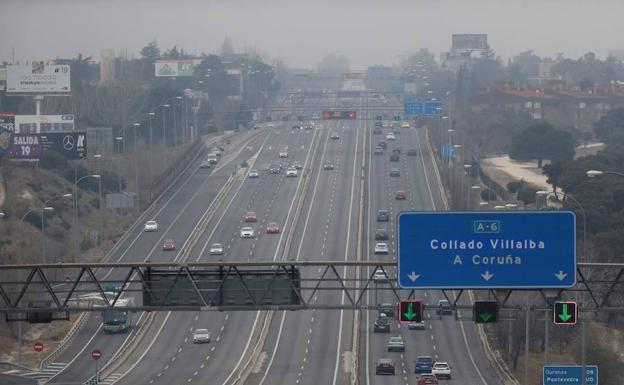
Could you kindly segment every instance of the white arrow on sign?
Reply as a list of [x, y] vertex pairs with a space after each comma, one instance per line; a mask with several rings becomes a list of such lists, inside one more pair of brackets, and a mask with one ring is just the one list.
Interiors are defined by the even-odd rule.
[[559, 272], [554, 275], [561, 281], [567, 277], [567, 274], [560, 270]]
[[421, 275], [417, 274], [413, 271], [412, 270], [411, 274], [408, 274], [408, 278], [413, 282], [417, 280], [420, 276]]
[[487, 281], [489, 281], [494, 275], [492, 274], [488, 271], [487, 271], [483, 274], [481, 274], [482, 278]]

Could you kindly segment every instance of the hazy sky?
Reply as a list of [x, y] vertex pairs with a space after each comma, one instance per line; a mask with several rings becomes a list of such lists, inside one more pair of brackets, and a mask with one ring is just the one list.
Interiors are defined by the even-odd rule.
[[78, 52], [99, 58], [101, 48], [110, 48], [136, 55], [149, 40], [156, 39], [162, 49], [176, 45], [194, 53], [217, 53], [225, 36], [230, 36], [237, 50], [246, 47], [255, 47], [285, 61], [289, 66], [313, 68], [322, 56], [331, 52], [343, 53], [350, 58], [352, 68], [362, 68], [371, 64], [393, 64], [402, 55], [426, 46], [436, 53], [448, 50], [452, 33], [488, 33], [490, 45], [496, 52], [506, 58], [519, 52], [532, 49], [542, 56], [563, 52], [569, 57], [577, 58], [587, 51], [593, 51], [603, 58], [609, 49], [624, 48], [624, 1], [615, 0], [311, 0], [0, 0], [0, 61], [10, 61], [14, 50], [16, 60], [40, 60], [76, 56]]

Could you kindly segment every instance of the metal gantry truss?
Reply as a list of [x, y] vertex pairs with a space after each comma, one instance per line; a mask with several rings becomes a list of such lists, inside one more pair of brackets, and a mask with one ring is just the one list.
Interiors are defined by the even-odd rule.
[[[17, 265], [0, 265], [0, 312], [7, 313], [7, 320], [25, 320], [28, 314], [46, 312], [61, 314], [60, 319], [71, 312], [100, 311], [108, 309], [157, 311], [172, 310], [187, 311], [206, 310], [211, 311], [337, 309], [377, 309], [378, 305], [366, 295], [374, 291], [375, 299], [383, 292], [386, 303], [389, 297], [396, 301], [421, 298], [421, 291], [397, 288], [394, 272], [397, 264], [384, 261], [352, 262], [307, 261], [303, 262], [286, 261], [282, 262], [208, 262], [186, 263], [73, 263]], [[555, 301], [572, 297], [580, 303], [581, 311], [590, 312], [602, 311], [611, 312], [624, 312], [624, 263], [578, 263], [577, 268], [577, 284], [574, 288], [534, 290], [502, 289], [477, 290], [478, 297], [485, 292], [499, 303], [501, 309], [518, 310], [510, 299], [515, 291], [540, 293], [545, 310]], [[457, 310], [470, 309], [471, 303], [462, 299], [463, 289], [451, 296], [451, 290], [439, 290]], [[386, 278], [375, 277], [375, 270], [386, 273]], [[436, 308], [435, 304], [425, 304], [425, 308]]]

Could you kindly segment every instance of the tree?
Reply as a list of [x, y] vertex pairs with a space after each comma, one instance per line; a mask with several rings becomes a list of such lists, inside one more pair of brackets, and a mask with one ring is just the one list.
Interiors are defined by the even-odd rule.
[[624, 108], [618, 108], [610, 111], [596, 122], [594, 126], [594, 131], [598, 139], [608, 144], [611, 144], [617, 142], [624, 143]]
[[332, 53], [327, 55], [318, 63], [317, 68], [319, 72], [338, 73], [343, 73], [348, 71], [350, 65], [349, 60], [346, 56], [340, 54]]
[[558, 188], [559, 184], [560, 177], [562, 176], [564, 169], [564, 163], [560, 160], [556, 160], [543, 166], [543, 174], [547, 176], [547, 183], [551, 184], [552, 186], [555, 197], [557, 196], [556, 192]]
[[573, 159], [575, 142], [571, 134], [556, 128], [548, 123], [545, 122], [532, 125], [512, 138], [509, 156], [513, 159], [523, 160], [538, 159], [538, 167], [542, 167], [543, 159], [558, 160], [569, 160]]
[[160, 57], [160, 50], [156, 41], [157, 40], [152, 40], [154, 41], [149, 42], [146, 46], [141, 49], [140, 53], [142, 57], [142, 58], [147, 59], [151, 61], [153, 61]]

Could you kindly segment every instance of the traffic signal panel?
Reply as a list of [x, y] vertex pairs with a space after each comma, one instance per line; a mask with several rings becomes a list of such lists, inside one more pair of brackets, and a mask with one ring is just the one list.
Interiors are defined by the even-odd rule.
[[560, 302], [554, 302], [553, 320], [554, 324], [561, 325], [576, 325], [577, 321], [578, 311], [578, 307], [576, 302], [570, 301], [564, 301]]
[[399, 304], [399, 322], [422, 322], [422, 318], [423, 308], [421, 301], [401, 301]]
[[473, 308], [473, 318], [475, 323], [494, 323], [497, 321], [498, 309], [498, 303], [495, 301], [475, 301]]

